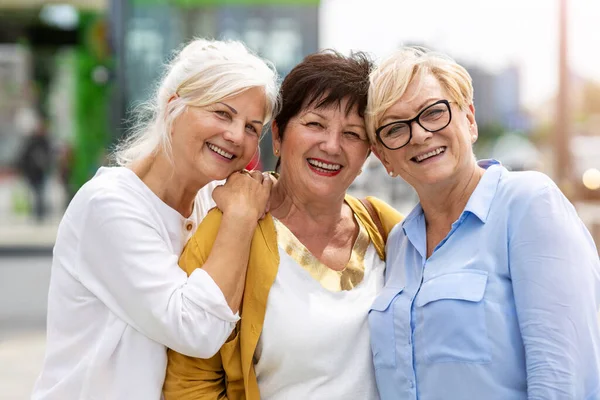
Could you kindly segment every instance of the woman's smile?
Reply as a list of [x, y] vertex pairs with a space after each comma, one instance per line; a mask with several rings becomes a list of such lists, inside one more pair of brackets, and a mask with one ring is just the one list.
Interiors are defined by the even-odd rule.
[[206, 145], [209, 150], [220, 160], [225, 161], [231, 161], [236, 158], [236, 156], [222, 148], [215, 145], [211, 143], [207, 142]]
[[422, 152], [415, 156], [411, 158], [411, 161], [418, 164], [428, 164], [442, 159], [444, 155], [447, 148], [446, 146], [441, 146], [433, 149]]
[[316, 158], [308, 158], [307, 163], [311, 171], [321, 176], [325, 176], [330, 177], [338, 175], [342, 171], [343, 166], [339, 164]]

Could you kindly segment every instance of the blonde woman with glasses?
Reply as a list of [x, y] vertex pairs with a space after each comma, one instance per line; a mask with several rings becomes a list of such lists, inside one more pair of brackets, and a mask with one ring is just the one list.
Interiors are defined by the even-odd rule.
[[495, 160], [476, 161], [472, 147], [478, 136], [471, 79], [467, 71], [447, 56], [411, 47], [400, 50], [387, 59], [372, 73], [367, 112], [367, 127], [375, 152], [391, 176], [400, 176], [416, 190], [420, 202], [401, 224], [392, 229], [387, 244], [385, 287], [373, 304], [369, 316], [372, 349], [379, 392], [382, 400], [411, 399], [482, 399], [491, 400], [522, 399], [600, 399], [600, 337], [597, 314], [600, 297], [600, 264], [596, 246], [572, 205], [548, 177], [538, 172], [510, 172]]
[[[198, 40], [186, 45], [171, 62], [153, 97], [146, 105], [149, 112], [148, 122], [140, 124], [116, 152], [117, 167], [99, 169], [95, 176], [81, 188], [70, 204], [59, 227], [54, 253], [48, 303], [47, 348], [43, 369], [33, 391], [33, 399], [133, 399], [160, 400], [167, 361], [166, 347], [194, 357], [210, 357], [218, 351], [237, 323], [252, 234], [265, 210], [272, 182], [258, 172], [240, 173], [256, 152], [261, 133], [276, 111], [278, 89], [273, 68], [247, 50], [241, 43]], [[177, 265], [180, 253], [208, 211], [215, 205], [223, 212], [223, 221], [218, 230], [213, 248], [203, 267], [189, 276]]]

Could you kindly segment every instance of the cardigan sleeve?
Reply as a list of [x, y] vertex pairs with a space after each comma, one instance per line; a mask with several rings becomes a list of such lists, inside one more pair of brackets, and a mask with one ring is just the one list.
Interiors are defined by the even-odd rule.
[[244, 400], [245, 396], [239, 342], [239, 332], [233, 339], [225, 343], [218, 354], [209, 359], [203, 359], [186, 356], [169, 349], [167, 369], [163, 389], [164, 400]]
[[220, 352], [208, 359], [203, 359], [186, 356], [169, 349], [168, 352], [168, 361], [163, 390], [164, 400], [218, 400], [227, 399], [225, 383], [225, 377]]
[[[170, 349], [168, 351], [168, 363], [163, 390], [164, 400], [220, 400], [224, 399], [233, 400], [244, 399], [244, 391], [238, 330], [236, 329], [231, 340], [227, 341], [215, 356], [208, 359], [204, 359], [187, 356]], [[180, 267], [188, 274], [192, 274], [195, 270], [203, 265], [209, 255], [221, 218], [221, 212], [213, 209], [203, 221], [204, 228], [201, 235], [194, 235], [184, 250], [179, 261]]]

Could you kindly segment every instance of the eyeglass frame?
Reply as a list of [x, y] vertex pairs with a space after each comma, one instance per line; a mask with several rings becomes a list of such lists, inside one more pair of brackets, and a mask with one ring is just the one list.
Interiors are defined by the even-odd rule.
[[[399, 120], [393, 121], [380, 127], [375, 131], [378, 141], [385, 147], [390, 150], [397, 150], [409, 144], [412, 139], [412, 128], [413, 122], [417, 122], [417, 124], [427, 132], [434, 133], [439, 131], [447, 127], [451, 123], [452, 119], [452, 113], [450, 103], [453, 102], [443, 99], [437, 101], [422, 109], [414, 118], [407, 120]], [[429, 109], [438, 104], [446, 104], [449, 114], [449, 118], [447, 124], [440, 128], [435, 130], [430, 130], [426, 128], [421, 124], [419, 120], [422, 114]], [[381, 131], [387, 127], [399, 123], [404, 123], [408, 125], [409, 129], [409, 138], [407, 142], [403, 145], [395, 148], [390, 147], [384, 143], [381, 137]]]

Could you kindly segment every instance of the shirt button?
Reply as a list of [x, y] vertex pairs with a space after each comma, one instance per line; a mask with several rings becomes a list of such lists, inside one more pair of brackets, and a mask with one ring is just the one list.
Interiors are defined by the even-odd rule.
[[186, 226], [186, 230], [189, 231], [191, 231], [193, 227], [192, 223], [188, 223]]
[[414, 383], [411, 379], [411, 381], [409, 381], [409, 386], [410, 388], [414, 388]]

